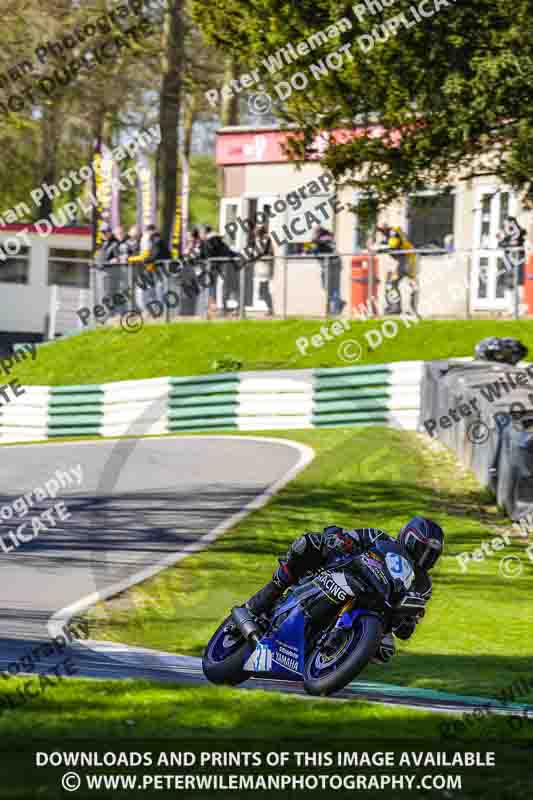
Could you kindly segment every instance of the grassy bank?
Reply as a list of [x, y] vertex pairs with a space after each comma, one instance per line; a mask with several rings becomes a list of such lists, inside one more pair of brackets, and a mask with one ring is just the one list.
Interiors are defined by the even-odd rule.
[[[475, 343], [488, 335], [517, 336], [533, 351], [533, 321], [422, 321], [407, 328], [397, 318], [398, 332], [394, 339], [384, 337], [381, 345], [372, 351], [364, 335], [373, 329], [380, 329], [381, 321], [352, 322], [350, 329], [335, 337], [330, 327], [326, 332], [332, 339], [315, 348], [310, 339], [320, 333], [323, 321], [295, 320], [267, 321], [175, 323], [168, 325], [146, 325], [138, 334], [128, 333], [119, 328], [108, 327], [86, 333], [39, 348], [37, 360], [21, 362], [12, 373], [24, 384], [52, 385], [96, 383], [100, 382], [168, 376], [208, 374], [216, 370], [215, 362], [230, 358], [240, 362], [242, 370], [294, 369], [339, 366], [419, 359], [429, 360], [473, 355]], [[344, 361], [338, 351], [340, 345], [350, 339], [357, 341], [364, 350], [359, 362]], [[309, 340], [308, 348], [300, 342], [304, 337]], [[348, 346], [348, 356], [355, 352], [353, 346]], [[305, 354], [297, 346], [298, 339]]]
[[[450, 716], [355, 702], [310, 700], [262, 691], [247, 692], [215, 687], [190, 687], [141, 681], [101, 681], [71, 679], [28, 701], [22, 708], [3, 712], [0, 721], [2, 739], [0, 773], [4, 798], [64, 798], [66, 793], [60, 787], [66, 766], [36, 765], [36, 752], [83, 753], [152, 753], [156, 765], [159, 753], [242, 752], [264, 754], [270, 751], [294, 753], [316, 751], [358, 753], [409, 752], [456, 750], [497, 751], [496, 768], [446, 767], [435, 770], [440, 774], [462, 776], [462, 790], [453, 794], [457, 798], [530, 800], [529, 751], [519, 746], [528, 729], [510, 733], [510, 726], [504, 718], [485, 719], [476, 741], [442, 739], [441, 726]], [[75, 769], [83, 779], [76, 797], [115, 797], [126, 792], [87, 789], [85, 781], [89, 775], [132, 775], [169, 774], [225, 774], [229, 771], [214, 767], [181, 768], [169, 766], [99, 767]], [[363, 790], [364, 798], [403, 797], [440, 800], [451, 795], [440, 786], [406, 794], [397, 788], [391, 794], [390, 785], [385, 791]], [[344, 766], [317, 770], [321, 773], [378, 775], [387, 772], [432, 775], [436, 771], [430, 767], [416, 773], [408, 769], [357, 768]], [[219, 797], [220, 791], [179, 791], [179, 797]], [[162, 796], [159, 790], [128, 789], [128, 797]], [[6, 692], [13, 694], [21, 679], [0, 684], [0, 700]], [[257, 791], [231, 791], [232, 797], [254, 800]], [[252, 771], [261, 774], [276, 774], [279, 768], [260, 767]], [[353, 789], [335, 791], [335, 797], [353, 797]], [[303, 796], [302, 790], [275, 795], [290, 798]], [[298, 774], [293, 756], [290, 768], [284, 768], [284, 773]], [[331, 798], [332, 792], [317, 790], [312, 796]], [[318, 771], [309, 765], [305, 773], [314, 774]], [[402, 732], [394, 742], [393, 731]], [[508, 741], [505, 749], [497, 742]], [[242, 771], [234, 768], [229, 770], [233, 774]]]
[[[399, 642], [399, 654], [388, 667], [369, 666], [361, 678], [402, 685], [494, 697], [521, 679], [531, 680], [533, 608], [527, 599], [533, 588], [533, 564], [524, 558], [524, 544], [509, 545], [501, 554], [523, 556], [524, 573], [513, 581], [500, 575], [497, 555], [473, 563], [466, 574], [460, 569], [455, 555], [478, 548], [482, 542], [493, 537], [505, 524], [486, 492], [480, 490], [471, 476], [463, 471], [449, 454], [422, 447], [416, 434], [375, 427], [362, 430], [307, 431], [289, 434], [291, 438], [313, 446], [317, 454], [315, 461], [263, 509], [253, 514], [202, 553], [185, 559], [159, 576], [94, 609], [90, 616], [91, 638], [103, 638], [180, 653], [200, 654], [210, 636], [231, 606], [248, 598], [270, 575], [278, 558], [297, 535], [333, 522], [347, 527], [377, 525], [394, 534], [409, 517], [419, 513], [434, 517], [443, 525], [447, 538], [446, 552], [434, 574], [434, 597], [416, 635], [407, 643]], [[515, 699], [533, 699], [532, 690]]]
[[[0, 731], [4, 738], [14, 736], [18, 738], [67, 736], [104, 738], [116, 736], [132, 738], [143, 737], [151, 738], [168, 737], [183, 739], [198, 737], [230, 739], [238, 735], [243, 738], [274, 739], [279, 731], [280, 720], [284, 719], [284, 735], [304, 738], [311, 733], [336, 738], [342, 737], [343, 726], [358, 725], [357, 735], [379, 738], [383, 736], [383, 720], [403, 720], [405, 735], [419, 738], [439, 736], [441, 724], [448, 716], [408, 709], [392, 708], [360, 702], [305, 700], [290, 695], [258, 690], [247, 692], [223, 687], [164, 684], [139, 680], [107, 681], [72, 679], [63, 681], [17, 708], [3, 711], [0, 721]], [[509, 732], [510, 728], [503, 718], [491, 718], [484, 723], [489, 734]], [[23, 679], [13, 679], [0, 685], [0, 698], [7, 694], [15, 695], [17, 686]]]

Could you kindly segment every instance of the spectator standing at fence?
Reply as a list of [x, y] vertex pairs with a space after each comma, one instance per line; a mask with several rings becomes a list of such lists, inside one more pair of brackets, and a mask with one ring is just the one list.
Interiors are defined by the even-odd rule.
[[147, 229], [156, 226], [148, 226], [142, 235], [137, 227], [138, 226], [132, 226], [129, 231], [130, 252], [128, 256], [128, 263], [135, 265], [142, 265], [144, 261], [149, 255], [149, 243], [150, 231]]
[[136, 303], [143, 310], [147, 303], [156, 301], [161, 302], [166, 290], [163, 270], [157, 272], [158, 262], [171, 260], [170, 250], [164, 241], [155, 225], [151, 224], [146, 227], [140, 242], [138, 254], [129, 256], [129, 263], [142, 268], [137, 277], [136, 286]]
[[102, 237], [101, 254], [101, 266], [109, 265], [117, 257], [118, 241], [111, 228], [107, 223], [104, 223], [101, 228]]
[[173, 260], [168, 246], [164, 240], [163, 240], [159, 231], [153, 224], [146, 229], [150, 232], [148, 253], [144, 261], [147, 271], [156, 271], [159, 262], [168, 261]]
[[127, 264], [127, 258], [128, 254], [127, 249], [127, 243], [128, 239], [122, 226], [118, 226], [114, 229], [113, 234], [117, 240], [117, 244], [115, 250], [115, 255], [112, 261], [113, 264]]
[[407, 279], [410, 295], [409, 305], [411, 313], [418, 315], [417, 307], [418, 303], [417, 264], [416, 254], [407, 252], [403, 255], [402, 251], [414, 250], [414, 246], [400, 227], [391, 227], [386, 222], [376, 229], [383, 235], [382, 241], [376, 248], [378, 252], [397, 251], [390, 254], [397, 264], [395, 272], [389, 271], [387, 275], [386, 292], [386, 301], [385, 314], [402, 314], [402, 302], [399, 287], [403, 279]]
[[112, 232], [110, 224], [104, 223], [100, 229], [102, 237], [102, 244], [95, 254], [94, 259], [94, 264], [97, 269], [95, 274], [96, 304], [100, 304], [102, 297], [106, 296], [111, 290], [112, 279], [108, 268], [117, 254], [118, 241]]
[[238, 256], [226, 243], [221, 235], [214, 232], [210, 225], [204, 225], [201, 229], [200, 236], [201, 240], [200, 249], [200, 258], [210, 261], [210, 272], [213, 278], [211, 291], [216, 292], [216, 276], [220, 275], [223, 279], [223, 303], [226, 310], [235, 311], [239, 305], [239, 273], [236, 260]]
[[345, 304], [340, 297], [340, 282], [341, 264], [340, 259], [336, 254], [335, 242], [333, 234], [322, 226], [317, 224], [312, 228], [312, 244], [309, 252], [313, 255], [319, 256], [320, 262], [320, 266], [321, 282], [322, 288], [328, 292], [327, 303], [329, 312], [335, 314], [340, 312]]
[[255, 245], [259, 259], [256, 268], [256, 276], [259, 281], [259, 298], [265, 302], [267, 306], [269, 315], [273, 317], [273, 302], [270, 287], [270, 283], [273, 277], [274, 268], [273, 249], [272, 241], [266, 226], [260, 226], [255, 233]]
[[149, 253], [148, 241], [149, 239], [149, 233], [146, 228], [142, 236], [138, 226], [132, 226], [129, 230], [129, 244], [128, 263], [133, 269], [135, 281], [135, 298], [136, 306], [143, 311], [146, 308], [145, 303], [149, 298], [145, 294], [146, 290], [140, 283], [149, 286], [148, 281], [145, 281], [142, 273], [144, 272], [144, 261], [147, 257]]
[[200, 256], [201, 242], [200, 230], [196, 227], [191, 230], [193, 231], [188, 233], [186, 246], [185, 251], [185, 255], [191, 258], [197, 258]]
[[140, 250], [141, 237], [137, 225], [134, 225], [129, 228], [128, 232], [127, 243], [127, 257], [126, 259], [127, 263], [130, 263], [130, 258], [139, 254]]
[[[127, 275], [124, 265], [127, 264], [128, 257], [127, 246], [127, 239], [123, 226], [118, 225], [113, 231], [113, 235], [115, 242], [110, 249], [110, 255], [112, 255], [108, 263], [110, 267], [109, 274], [109, 289], [110, 293], [115, 294], [121, 292], [127, 285]], [[126, 309], [114, 306], [111, 315], [114, 316], [121, 313]]]
[[[167, 289], [165, 271], [163, 262], [172, 260], [172, 256], [169, 248], [165, 241], [163, 240], [159, 231], [154, 225], [150, 225], [147, 229], [149, 233], [148, 252], [143, 263], [147, 271], [154, 274], [155, 282], [155, 286], [147, 290], [151, 300], [158, 300], [160, 303]], [[168, 271], [168, 262], [166, 266]], [[162, 269], [158, 270], [159, 266]]]
[[[134, 283], [135, 273], [134, 265], [132, 261], [133, 258], [139, 256], [141, 239], [140, 232], [136, 224], [129, 228], [127, 237], [120, 241], [118, 249], [120, 262], [123, 266], [121, 270], [121, 276], [124, 287], [133, 287]], [[141, 300], [141, 308], [142, 306], [142, 289], [136, 288], [136, 294]]]

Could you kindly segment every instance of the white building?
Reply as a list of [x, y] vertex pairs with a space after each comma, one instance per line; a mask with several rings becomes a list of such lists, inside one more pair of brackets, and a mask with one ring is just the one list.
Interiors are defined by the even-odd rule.
[[[0, 289], [2, 297], [0, 316], [0, 339], [3, 343], [22, 341], [40, 341], [47, 333], [52, 293], [58, 291], [60, 302], [78, 307], [86, 304], [89, 284], [89, 268], [92, 244], [91, 229], [87, 227], [73, 227], [53, 228], [49, 235], [39, 234], [34, 226], [27, 224], [12, 224], [0, 227]], [[56, 329], [60, 332], [64, 332], [61, 322], [61, 308], [59, 308]], [[23, 230], [28, 232], [23, 238], [19, 235]]]
[[[507, 214], [515, 216], [527, 231], [529, 224], [529, 213], [522, 208], [517, 197], [497, 179], [489, 176], [456, 182], [447, 194], [437, 187], [429, 187], [419, 195], [407, 197], [379, 214], [379, 221], [401, 226], [416, 248], [430, 249], [453, 241], [453, 252], [441, 255], [422, 255], [419, 264], [420, 294], [419, 309], [423, 316], [442, 317], [511, 314], [513, 309], [513, 295], [505, 286], [502, 277], [502, 253], [497, 251], [497, 235]], [[322, 221], [323, 226], [334, 232], [337, 252], [342, 255], [341, 294], [347, 302], [346, 313], [350, 310], [352, 291], [352, 253], [366, 249], [368, 229], [349, 206], [357, 208], [360, 198], [351, 187], [332, 187], [307, 198], [297, 210], [281, 202], [292, 192], [297, 192], [324, 173], [316, 159], [294, 164], [282, 151], [287, 132], [273, 127], [232, 127], [220, 129], [217, 134], [216, 162], [223, 168], [223, 198], [220, 211], [220, 230], [239, 217], [244, 220], [266, 210], [272, 213], [268, 228], [274, 235], [275, 253], [280, 256], [301, 254], [311, 239], [310, 225], [301, 234], [303, 212], [335, 194], [343, 210]], [[284, 303], [288, 314], [322, 315], [325, 306], [317, 259], [308, 258], [289, 261], [289, 268], [282, 258], [276, 259], [276, 268], [271, 287], [276, 314]], [[385, 273], [393, 266], [390, 257], [382, 254], [379, 258], [380, 288], [383, 295]], [[238, 224], [232, 244], [240, 251], [247, 245], [247, 233]], [[257, 286], [251, 303], [259, 309]], [[335, 136], [351, 135], [349, 131], [334, 131]], [[316, 150], [320, 152], [319, 136]]]

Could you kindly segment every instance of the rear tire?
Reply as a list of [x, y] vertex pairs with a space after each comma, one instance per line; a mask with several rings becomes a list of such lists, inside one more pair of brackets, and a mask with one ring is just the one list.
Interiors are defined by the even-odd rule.
[[349, 630], [346, 640], [338, 652], [325, 658], [318, 647], [313, 650], [305, 665], [304, 672], [304, 688], [309, 694], [323, 696], [328, 695], [345, 687], [352, 679], [358, 675], [375, 655], [383, 635], [383, 626], [380, 620], [373, 615], [359, 617], [355, 626]]
[[242, 669], [244, 663], [255, 648], [255, 645], [249, 643], [241, 636], [235, 639], [233, 645], [228, 641], [226, 645], [223, 638], [229, 638], [224, 629], [232, 621], [230, 616], [219, 627], [210, 640], [205, 650], [202, 661], [202, 669], [207, 680], [215, 684], [237, 685], [248, 679], [250, 675]]

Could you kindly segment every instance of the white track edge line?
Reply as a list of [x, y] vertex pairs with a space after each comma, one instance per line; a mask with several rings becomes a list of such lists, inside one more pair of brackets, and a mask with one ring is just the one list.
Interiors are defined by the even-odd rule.
[[[117, 582], [104, 590], [94, 592], [55, 612], [48, 621], [47, 627], [51, 638], [61, 634], [63, 628], [73, 616], [86, 610], [97, 603], [105, 600], [155, 575], [164, 569], [177, 563], [187, 557], [187, 555], [201, 551], [253, 511], [262, 507], [281, 489], [288, 483], [314, 459], [315, 451], [310, 447], [291, 440], [268, 437], [236, 436], [209, 436], [204, 437], [188, 436], [171, 438], [174, 442], [177, 438], [181, 441], [186, 438], [194, 440], [205, 439], [218, 439], [262, 442], [280, 444], [299, 450], [300, 456], [297, 462], [282, 477], [278, 479], [263, 492], [255, 497], [238, 512], [222, 522], [198, 540], [182, 548], [179, 553], [169, 555], [156, 565], [144, 569], [121, 581]], [[84, 640], [78, 640], [81, 645]]]

